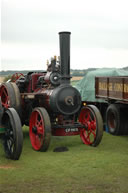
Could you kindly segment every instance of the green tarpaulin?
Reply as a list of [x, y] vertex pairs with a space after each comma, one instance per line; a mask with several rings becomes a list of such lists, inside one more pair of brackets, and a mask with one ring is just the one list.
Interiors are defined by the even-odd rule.
[[95, 102], [105, 102], [105, 100], [100, 99], [96, 99], [95, 96], [95, 77], [97, 76], [101, 77], [100, 76], [106, 77], [104, 76], [128, 76], [128, 72], [127, 70], [113, 69], [108, 69], [102, 68], [104, 69], [98, 69], [94, 71], [91, 71], [87, 72], [87, 73], [75, 86], [79, 91], [81, 95], [82, 99], [82, 101]]

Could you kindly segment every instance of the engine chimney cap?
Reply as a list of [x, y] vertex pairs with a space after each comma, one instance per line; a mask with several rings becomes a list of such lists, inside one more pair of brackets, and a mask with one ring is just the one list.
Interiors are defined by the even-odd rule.
[[71, 34], [71, 32], [65, 31], [61, 31], [63, 32], [59, 32], [59, 34]]

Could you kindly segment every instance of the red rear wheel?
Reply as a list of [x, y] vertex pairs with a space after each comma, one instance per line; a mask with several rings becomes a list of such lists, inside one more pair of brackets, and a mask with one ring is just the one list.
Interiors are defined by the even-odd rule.
[[84, 127], [89, 128], [86, 130], [85, 128], [81, 129], [80, 136], [84, 144], [93, 146], [97, 146], [100, 142], [102, 138], [103, 132], [103, 123], [101, 115], [98, 109], [93, 105], [89, 105], [87, 106], [82, 108], [82, 109], [79, 116], [79, 122], [80, 122], [84, 125], [86, 126]]
[[14, 90], [11, 84], [12, 83], [3, 83], [0, 87], [0, 94], [2, 105], [3, 107], [7, 109], [7, 108], [12, 107], [16, 106], [15, 105], [15, 95]]
[[49, 116], [47, 112], [44, 108], [41, 108], [37, 107], [39, 108], [35, 108], [32, 113], [30, 117], [29, 128], [29, 133], [31, 142], [33, 149], [35, 149], [37, 151], [46, 151], [48, 148], [50, 143], [51, 133], [51, 125]]
[[20, 92], [18, 87], [15, 83], [9, 82], [5, 82], [7, 83], [3, 83], [0, 87], [0, 94], [2, 106], [6, 109], [10, 108], [11, 107], [15, 109], [18, 113], [20, 116], [21, 118], [21, 101]]

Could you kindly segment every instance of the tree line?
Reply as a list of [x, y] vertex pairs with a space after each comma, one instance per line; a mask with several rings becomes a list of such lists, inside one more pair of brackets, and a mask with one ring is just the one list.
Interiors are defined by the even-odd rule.
[[[85, 76], [85, 74], [89, 71], [95, 70], [99, 68], [89, 68], [87, 69], [81, 69], [83, 70], [79, 69], [72, 69], [70, 70], [71, 74], [71, 76]], [[23, 74], [27, 74], [27, 73], [31, 71], [29, 70], [15, 71], [16, 70], [10, 70], [6, 71], [0, 71], [0, 76], [5, 76], [12, 75], [18, 72], [22, 73]], [[33, 72], [42, 72], [44, 71], [38, 70], [33, 70]], [[122, 68], [120, 69], [128, 70], [128, 65], [127, 67]]]

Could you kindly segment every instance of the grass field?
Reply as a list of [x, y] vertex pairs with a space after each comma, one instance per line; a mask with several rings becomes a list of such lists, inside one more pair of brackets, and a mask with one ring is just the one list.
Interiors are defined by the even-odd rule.
[[[81, 141], [79, 136], [65, 137], [52, 137], [51, 143], [49, 148], [47, 152], [37, 152], [32, 149], [28, 134], [28, 128], [24, 127], [24, 142], [23, 151], [19, 161], [14, 161], [6, 159], [3, 151], [2, 144], [0, 144], [0, 193], [127, 193], [128, 191], [128, 136], [116, 137], [113, 136], [104, 132], [103, 140], [99, 146], [95, 148], [84, 145]], [[59, 146], [65, 146], [70, 150], [65, 152], [53, 152], [53, 149]]]

